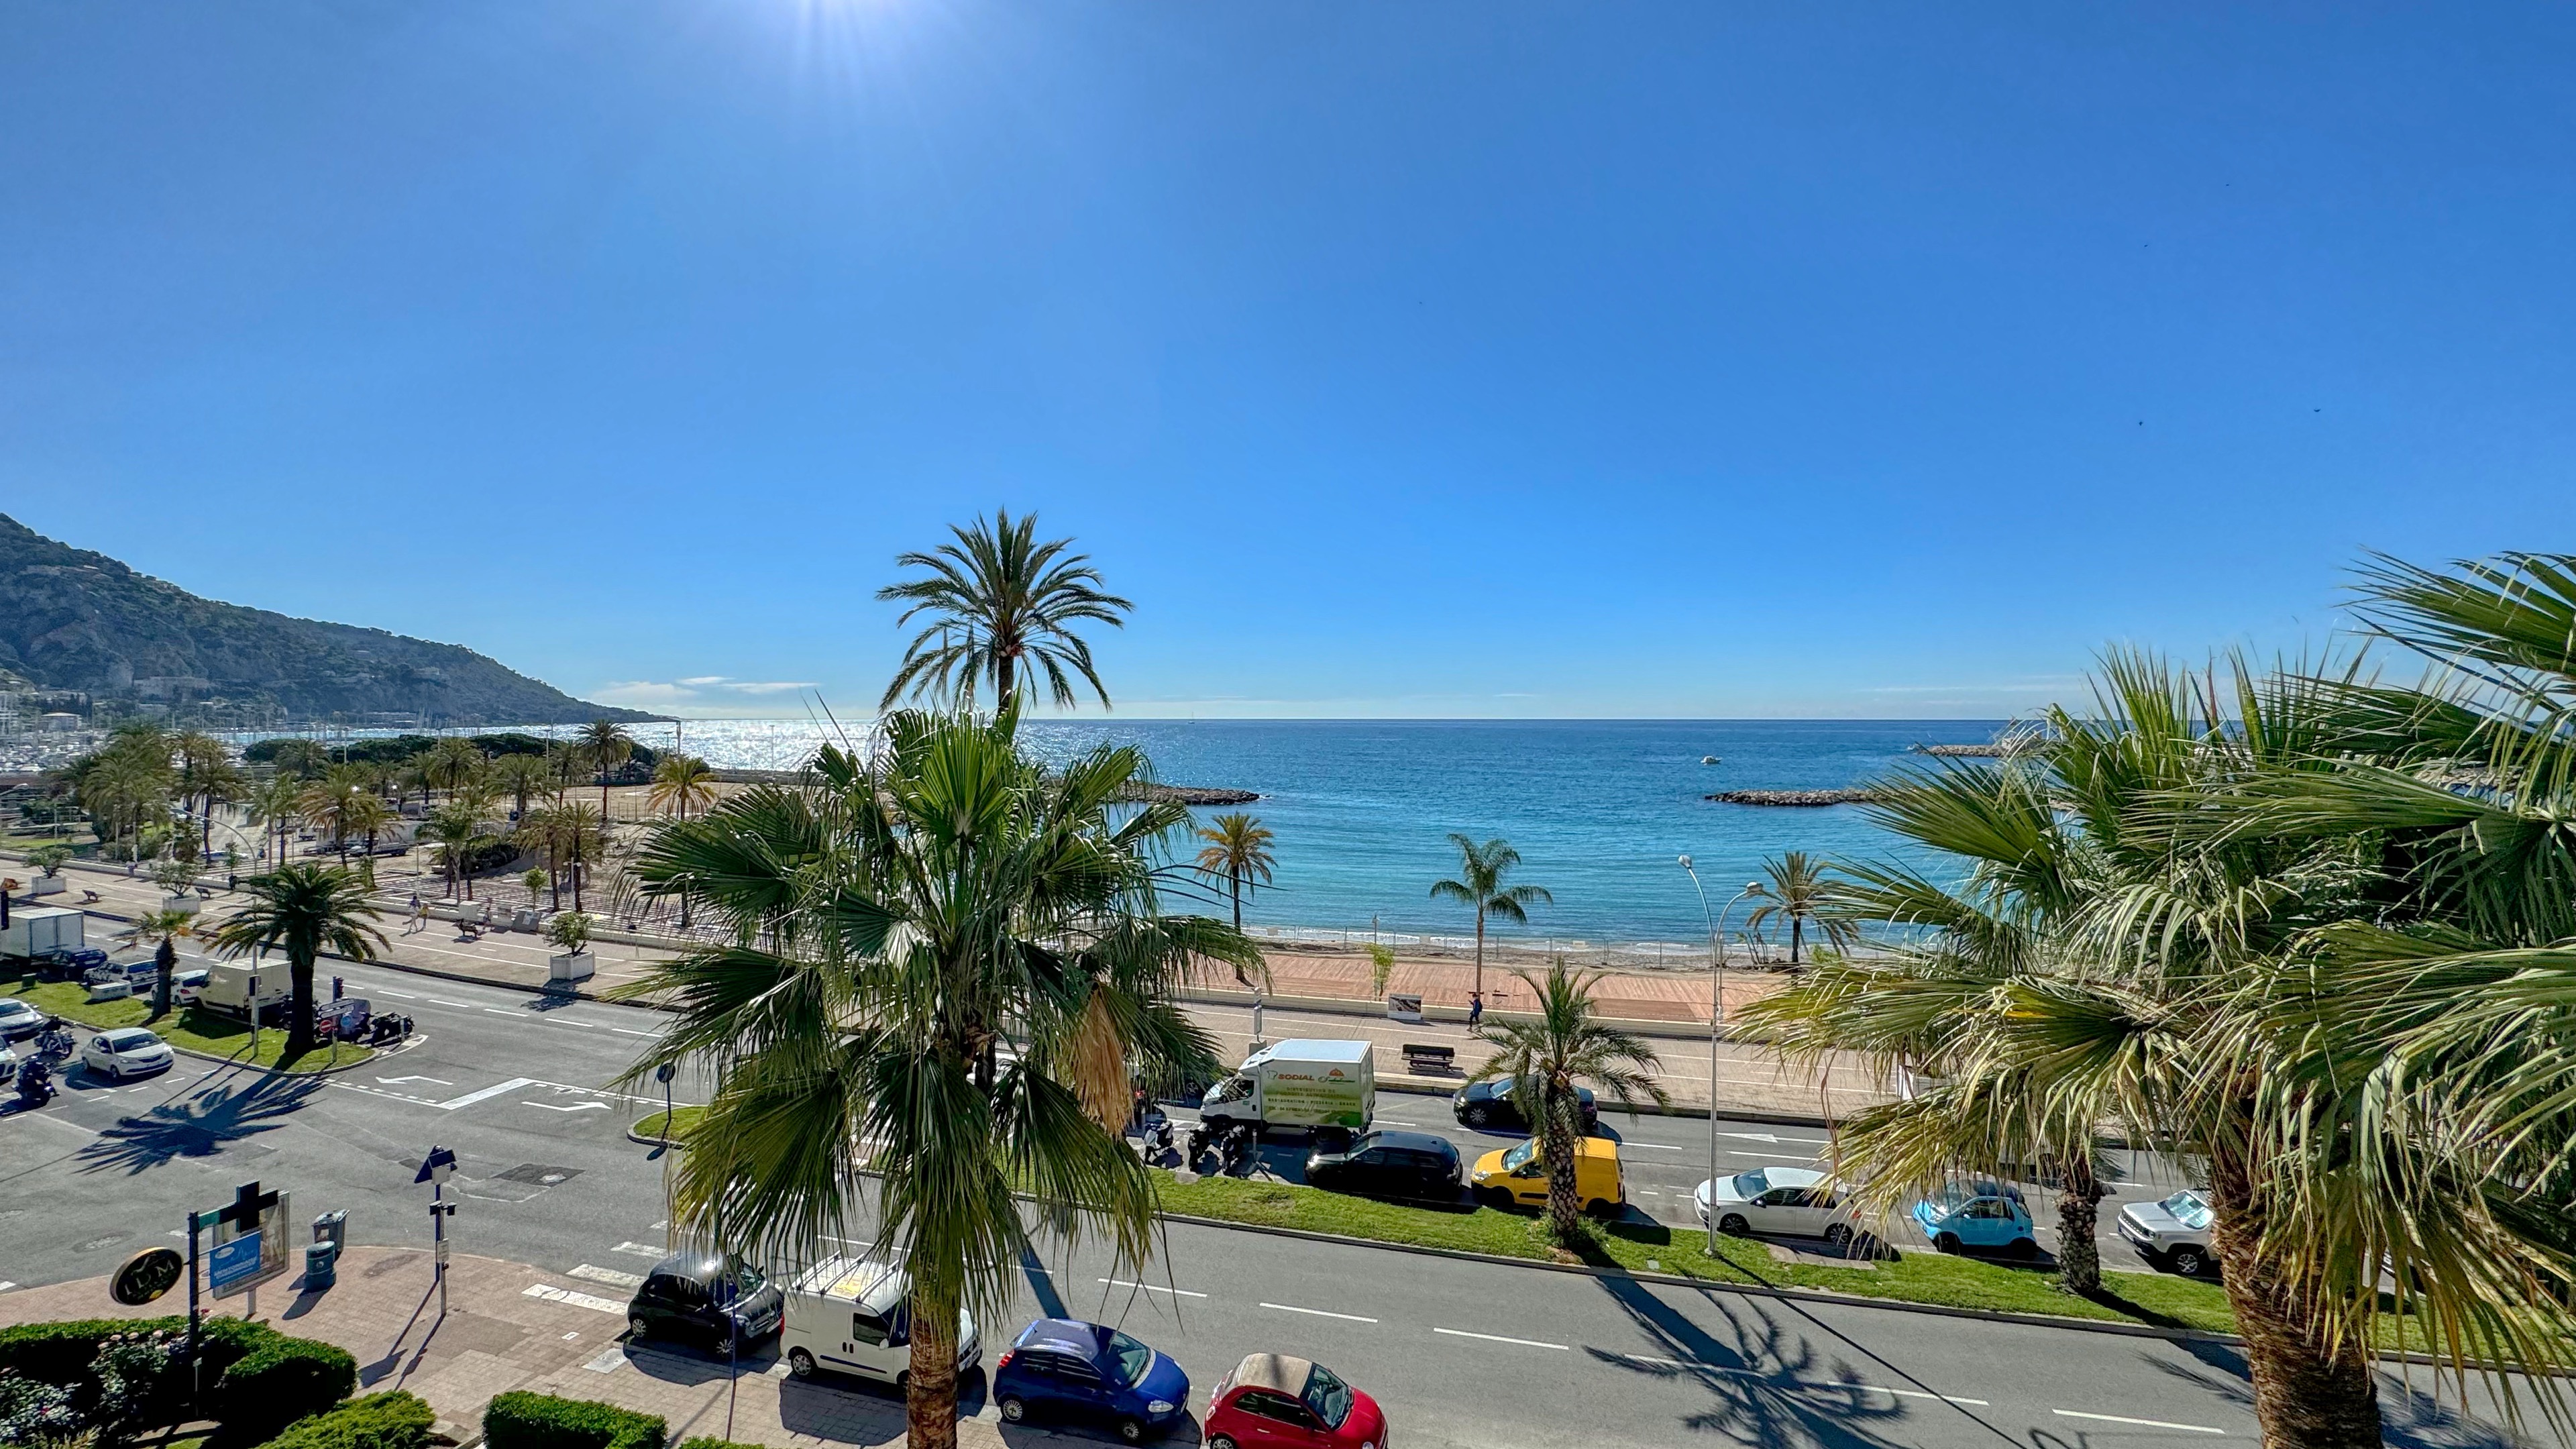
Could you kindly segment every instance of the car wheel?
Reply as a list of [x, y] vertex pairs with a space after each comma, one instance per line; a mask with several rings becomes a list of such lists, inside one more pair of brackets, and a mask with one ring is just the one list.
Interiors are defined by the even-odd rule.
[[1018, 1397], [1005, 1395], [997, 1400], [998, 1410], [1003, 1420], [1010, 1423], [1019, 1423], [1025, 1421], [1027, 1410], [1025, 1402]]
[[[908, 1370], [898, 1372], [893, 1382], [898, 1394], [908, 1395], [909, 1375]], [[963, 1375], [958, 1377], [962, 1381]]]
[[1480, 1189], [1476, 1194], [1476, 1199], [1480, 1204], [1497, 1209], [1507, 1209], [1514, 1205], [1514, 1198], [1507, 1189], [1496, 1188]]
[[800, 1380], [811, 1379], [817, 1371], [817, 1366], [812, 1356], [805, 1350], [801, 1348], [789, 1351], [788, 1363], [792, 1377]]
[[1207, 1449], [1239, 1449], [1237, 1442], [1229, 1436], [1220, 1434], [1211, 1437], [1207, 1442]]
[[1847, 1249], [1852, 1237], [1852, 1230], [1848, 1225], [1838, 1223], [1828, 1225], [1823, 1235], [1827, 1243], [1839, 1250]]
[[1963, 1246], [1956, 1234], [1945, 1231], [1936, 1235], [1933, 1240], [1933, 1245], [1936, 1251], [1946, 1254], [1958, 1254]]
[[1596, 1198], [1586, 1203], [1585, 1212], [1590, 1216], [1599, 1220], [1606, 1220], [1617, 1216], [1617, 1208], [1606, 1200]]
[[1141, 1421], [1131, 1417], [1120, 1419], [1115, 1426], [1120, 1439], [1126, 1443], [1132, 1444], [1141, 1443], [1147, 1435], [1147, 1426]]
[[647, 1321], [642, 1315], [631, 1315], [630, 1320], [630, 1338], [636, 1341], [642, 1341], [649, 1337], [649, 1326]]
[[2173, 1273], [2188, 1277], [2197, 1277], [2206, 1272], [2208, 1264], [2205, 1252], [2196, 1246], [2185, 1246], [2174, 1251], [2166, 1262]]
[[1489, 1107], [1481, 1103], [1468, 1106], [1461, 1119], [1470, 1127], [1480, 1129], [1487, 1127], [1493, 1121], [1493, 1115]]
[[1720, 1232], [1732, 1236], [1747, 1236], [1750, 1232], [1749, 1222], [1741, 1214], [1729, 1213], [1721, 1218], [1718, 1227]]
[[2038, 1246], [2033, 1238], [2018, 1238], [2008, 1245], [2006, 1251], [2007, 1255], [2015, 1259], [2030, 1259], [2038, 1254]]

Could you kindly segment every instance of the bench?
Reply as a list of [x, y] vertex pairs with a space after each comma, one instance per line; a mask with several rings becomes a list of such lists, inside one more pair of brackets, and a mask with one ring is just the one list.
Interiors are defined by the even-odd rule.
[[1411, 1043], [1405, 1043], [1401, 1047], [1408, 1069], [1416, 1073], [1433, 1072], [1448, 1074], [1456, 1073], [1455, 1050], [1449, 1046]]

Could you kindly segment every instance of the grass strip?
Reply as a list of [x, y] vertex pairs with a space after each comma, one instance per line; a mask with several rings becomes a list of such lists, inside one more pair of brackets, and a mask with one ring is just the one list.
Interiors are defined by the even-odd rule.
[[681, 1106], [669, 1113], [655, 1113], [633, 1124], [631, 1131], [634, 1135], [648, 1139], [684, 1142], [697, 1128], [705, 1110], [704, 1106]]
[[1546, 1241], [1536, 1215], [1481, 1206], [1471, 1210], [1400, 1205], [1278, 1182], [1215, 1177], [1184, 1184], [1164, 1171], [1159, 1186], [1167, 1211], [1224, 1221], [1340, 1235], [1369, 1241], [1677, 1275], [1725, 1284], [1805, 1289], [1963, 1309], [2050, 1315], [2157, 1327], [2233, 1331], [2224, 1291], [2214, 1283], [2165, 1275], [2107, 1274], [2099, 1297], [2078, 1297], [2059, 1290], [2052, 1270], [1931, 1252], [1908, 1252], [1855, 1269], [1776, 1261], [1763, 1241], [1719, 1236], [1717, 1257], [1707, 1255], [1703, 1232], [1635, 1222], [1594, 1224], [1592, 1241], [1575, 1253], [1562, 1252]]
[[283, 1057], [288, 1033], [281, 1028], [262, 1029], [256, 1056], [250, 1051], [250, 1027], [244, 1022], [189, 1006], [154, 1021], [149, 995], [91, 1003], [83, 984], [68, 982], [38, 983], [23, 977], [9, 994], [27, 1001], [38, 1010], [99, 1030], [145, 1025], [175, 1048], [204, 1053], [290, 1074], [311, 1073], [362, 1062], [374, 1055], [373, 1048], [353, 1043], [337, 1043], [316, 1049], [290, 1061]]

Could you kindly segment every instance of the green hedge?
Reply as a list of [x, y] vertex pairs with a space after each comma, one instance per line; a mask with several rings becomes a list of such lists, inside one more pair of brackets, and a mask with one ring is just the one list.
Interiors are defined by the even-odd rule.
[[766, 1446], [746, 1444], [710, 1436], [696, 1436], [682, 1442], [677, 1449], [766, 1449]]
[[237, 1359], [213, 1380], [206, 1408], [224, 1426], [226, 1439], [238, 1443], [260, 1443], [300, 1420], [323, 1413], [347, 1397], [356, 1387], [357, 1367], [352, 1355], [333, 1345], [273, 1333], [270, 1340]]
[[295, 1424], [267, 1444], [266, 1449], [424, 1449], [435, 1422], [435, 1414], [425, 1402], [404, 1391], [388, 1391], [358, 1399]]
[[[114, 1334], [168, 1330], [184, 1335], [188, 1324], [184, 1314], [157, 1318], [72, 1320], [29, 1324], [0, 1329], [0, 1370], [14, 1369], [32, 1378], [61, 1386], [82, 1385], [102, 1341]], [[274, 1342], [305, 1343], [266, 1327], [228, 1316], [207, 1319], [201, 1324], [200, 1356], [209, 1383], [249, 1354]]]
[[488, 1449], [664, 1449], [668, 1430], [664, 1418], [627, 1411], [608, 1404], [519, 1391], [496, 1395], [485, 1408], [484, 1427]]

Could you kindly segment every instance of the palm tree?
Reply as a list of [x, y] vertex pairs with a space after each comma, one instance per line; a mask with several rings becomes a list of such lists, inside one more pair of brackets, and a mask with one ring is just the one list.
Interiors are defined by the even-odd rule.
[[879, 600], [905, 603], [899, 628], [924, 615], [929, 621], [907, 646], [905, 660], [882, 697], [881, 708], [889, 708], [908, 691], [916, 698], [940, 697], [972, 709], [982, 681], [989, 680], [996, 708], [1008, 708], [1025, 675], [1042, 673], [1053, 703], [1068, 710], [1076, 705], [1075, 677], [1091, 687], [1105, 709], [1110, 701], [1094, 667], [1088, 645], [1071, 627], [1086, 619], [1121, 628], [1131, 602], [1103, 591], [1103, 581], [1085, 555], [1068, 553], [1071, 538], [1036, 543], [1034, 513], [1015, 520], [1004, 510], [990, 523], [979, 516], [971, 527], [951, 527], [956, 540], [929, 553], [909, 552], [898, 557], [898, 567], [924, 569], [925, 575], [881, 588]]
[[423, 780], [430, 788], [446, 790], [451, 794], [482, 777], [489, 762], [481, 750], [465, 738], [450, 736], [439, 739], [416, 760]]
[[608, 793], [611, 775], [633, 757], [635, 742], [624, 726], [602, 718], [585, 727], [575, 742], [584, 759], [597, 773], [600, 792], [600, 818], [604, 823], [608, 817]]
[[193, 934], [195, 917], [187, 911], [156, 909], [137, 916], [119, 936], [131, 945], [155, 945], [156, 982], [151, 1021], [167, 1015], [171, 1008], [171, 994], [176, 961], [175, 939]]
[[223, 956], [236, 957], [270, 949], [282, 950], [289, 961], [291, 996], [285, 1060], [299, 1056], [313, 1047], [316, 1012], [314, 977], [316, 959], [324, 951], [356, 961], [369, 961], [390, 945], [372, 923], [380, 914], [357, 876], [345, 868], [300, 861], [241, 883], [250, 900], [215, 929], [210, 942]]
[[363, 877], [372, 889], [374, 882], [375, 845], [382, 831], [400, 818], [397, 811], [380, 796], [370, 793], [356, 793], [347, 797], [338, 807], [337, 825], [342, 832], [342, 852], [344, 863], [346, 838], [353, 835], [363, 843]]
[[423, 833], [438, 849], [438, 857], [448, 878], [449, 895], [454, 896], [461, 880], [465, 900], [472, 900], [471, 875], [474, 861], [479, 852], [494, 843], [495, 838], [483, 828], [480, 801], [452, 802], [433, 815]]
[[1258, 952], [1220, 920], [1159, 913], [1150, 851], [1188, 818], [1178, 806], [1122, 804], [1144, 763], [1132, 748], [1099, 748], [1052, 772], [1016, 748], [1016, 711], [1007, 705], [996, 720], [893, 715], [885, 756], [868, 764], [827, 746], [803, 787], [755, 786], [694, 819], [655, 826], [635, 868], [649, 893], [686, 887], [732, 927], [732, 944], [697, 949], [614, 994], [665, 996], [679, 1007], [672, 1030], [631, 1075], [690, 1059], [705, 1064], [715, 1085], [703, 1121], [672, 1181], [673, 1218], [706, 1238], [787, 1260], [812, 1258], [874, 1196], [877, 1238], [911, 1268], [908, 1444], [920, 1449], [956, 1444], [956, 1332], [961, 1306], [988, 1320], [1005, 1309], [1036, 1221], [1069, 1238], [1097, 1224], [1122, 1264], [1141, 1265], [1154, 1246], [1155, 1180], [1121, 1138], [1133, 1075], [1209, 1070], [1214, 1044], [1171, 1001], [1172, 987], [1202, 959], [1251, 964]]
[[330, 843], [339, 851], [343, 868], [347, 865], [346, 846], [353, 832], [351, 827], [368, 811], [359, 801], [375, 798], [355, 771], [346, 766], [336, 766], [323, 779], [306, 787], [299, 795], [297, 809], [299, 814], [325, 832]]
[[1494, 1053], [1471, 1080], [1510, 1079], [1513, 1098], [1533, 1124], [1549, 1179], [1547, 1218], [1549, 1235], [1560, 1245], [1572, 1245], [1581, 1238], [1576, 1171], [1576, 1144], [1582, 1133], [1578, 1083], [1590, 1079], [1633, 1115], [1641, 1098], [1668, 1108], [1669, 1096], [1652, 1077], [1660, 1059], [1642, 1038], [1605, 1024], [1595, 1016], [1591, 990], [1597, 976], [1571, 974], [1561, 958], [1552, 961], [1544, 983], [1525, 972], [1512, 973], [1530, 989], [1535, 1008], [1528, 1019], [1507, 1024], [1482, 1023], [1474, 1034], [1494, 1047]]
[[1787, 922], [1790, 932], [1790, 966], [1799, 966], [1806, 923], [1816, 922], [1837, 950], [1847, 950], [1856, 935], [1851, 925], [1832, 915], [1819, 914], [1830, 909], [1836, 898], [1831, 868], [1812, 860], [1805, 852], [1792, 850], [1763, 864], [1768, 883], [1761, 895], [1762, 902], [1747, 918], [1747, 928], [1759, 932], [1766, 923], [1775, 919]]
[[1269, 848], [1275, 835], [1248, 812], [1214, 816], [1213, 826], [1195, 831], [1196, 837], [1206, 843], [1197, 857], [1197, 868], [1205, 874], [1227, 881], [1231, 891], [1234, 929], [1241, 931], [1242, 902], [1247, 883], [1269, 885], [1275, 860]]
[[1452, 832], [1447, 838], [1461, 855], [1460, 876], [1436, 882], [1429, 891], [1432, 899], [1454, 899], [1470, 906], [1476, 914], [1475, 964], [1472, 990], [1481, 997], [1483, 952], [1488, 917], [1526, 924], [1528, 904], [1552, 904], [1552, 895], [1543, 887], [1527, 884], [1504, 887], [1501, 880], [1522, 861], [1518, 852], [1505, 840], [1497, 837], [1480, 845], [1464, 834]]
[[543, 755], [512, 753], [499, 756], [494, 760], [490, 778], [495, 786], [509, 795], [513, 801], [512, 820], [525, 816], [531, 796], [548, 789], [553, 775], [552, 769]]
[[211, 855], [212, 810], [218, 801], [236, 799], [246, 783], [240, 771], [233, 765], [228, 748], [221, 741], [201, 731], [188, 731], [175, 736], [170, 745], [179, 763], [178, 790], [197, 826], [196, 856], [201, 860]]
[[316, 741], [298, 738], [288, 738], [274, 742], [269, 757], [271, 764], [280, 774], [303, 779], [320, 778], [331, 766], [330, 752]]
[[281, 772], [259, 783], [251, 790], [247, 802], [249, 823], [263, 827], [263, 834], [274, 833], [277, 840], [276, 858], [280, 863], [286, 859], [292, 828], [301, 819], [300, 806], [303, 784], [296, 776]]
[[676, 812], [679, 818], [686, 819], [692, 806], [702, 809], [715, 799], [712, 770], [703, 759], [673, 752], [657, 761], [648, 800], [649, 807]]

